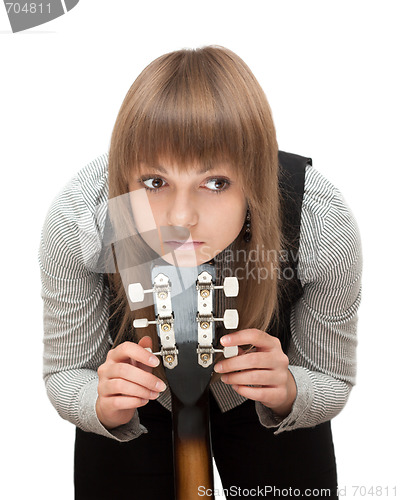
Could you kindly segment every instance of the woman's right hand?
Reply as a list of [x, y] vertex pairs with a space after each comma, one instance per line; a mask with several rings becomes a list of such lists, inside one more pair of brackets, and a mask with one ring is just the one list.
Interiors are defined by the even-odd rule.
[[150, 399], [155, 400], [167, 387], [162, 380], [151, 373], [153, 368], [159, 364], [159, 359], [145, 348], [152, 347], [152, 341], [150, 337], [143, 337], [138, 344], [131, 342], [125, 342], [110, 350], [105, 361], [98, 369], [99, 380], [98, 385], [98, 398], [96, 404], [96, 411], [99, 420], [107, 429], [111, 429], [130, 421], [138, 407], [144, 406]]

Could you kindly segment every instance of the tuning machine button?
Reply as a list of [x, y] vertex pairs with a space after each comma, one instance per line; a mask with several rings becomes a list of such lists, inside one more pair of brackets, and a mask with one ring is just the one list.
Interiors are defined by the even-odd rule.
[[229, 358], [234, 357], [238, 355], [238, 346], [228, 346], [221, 349], [214, 349], [213, 352], [217, 353], [221, 352], [223, 353], [225, 358]]
[[144, 295], [147, 293], [152, 293], [154, 289], [144, 290], [142, 285], [140, 284], [142, 283], [133, 283], [128, 286], [128, 294], [130, 299], [132, 303], [141, 302], [144, 300]]
[[235, 297], [238, 295], [239, 291], [239, 286], [238, 279], [235, 277], [225, 277], [223, 284], [224, 285], [214, 286], [214, 289], [221, 289], [223, 290], [226, 297]]
[[133, 322], [133, 327], [136, 328], [144, 328], [151, 324], [157, 324], [157, 321], [150, 321], [146, 318], [142, 318], [140, 319], [135, 319]]
[[214, 318], [214, 321], [220, 321], [224, 323], [224, 327], [227, 329], [235, 329], [238, 327], [239, 319], [238, 311], [235, 309], [226, 309], [224, 313], [224, 314], [223, 318]]

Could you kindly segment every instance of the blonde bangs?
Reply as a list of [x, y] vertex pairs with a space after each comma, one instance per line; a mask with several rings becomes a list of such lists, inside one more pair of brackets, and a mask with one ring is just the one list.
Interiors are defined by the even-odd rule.
[[227, 161], [233, 166], [246, 185], [246, 179], [253, 178], [253, 169], [260, 171], [260, 165], [268, 165], [271, 160], [266, 157], [272, 149], [266, 129], [271, 122], [270, 116], [264, 116], [269, 107], [263, 91], [246, 66], [237, 56], [226, 49], [211, 47], [194, 50], [183, 50], [162, 56], [151, 63], [139, 76], [130, 89], [123, 103], [114, 130], [111, 151], [120, 151], [119, 170], [123, 164], [125, 189], [130, 175], [143, 163], [154, 166], [166, 160], [183, 169], [188, 169], [196, 165], [212, 168], [216, 162]]

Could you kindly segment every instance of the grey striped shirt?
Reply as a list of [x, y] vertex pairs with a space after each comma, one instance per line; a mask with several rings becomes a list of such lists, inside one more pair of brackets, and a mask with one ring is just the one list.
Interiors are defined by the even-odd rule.
[[[138, 411], [129, 423], [108, 432], [98, 420], [95, 409], [98, 382], [97, 367], [104, 362], [111, 343], [108, 328], [108, 297], [102, 273], [92, 270], [101, 249], [108, 199], [108, 158], [106, 153], [90, 163], [77, 174], [55, 199], [50, 208], [43, 227], [39, 253], [44, 309], [44, 378], [48, 395], [59, 415], [82, 429], [123, 441], [132, 439], [148, 431], [140, 424]], [[291, 315], [291, 343], [288, 354], [292, 373], [297, 384], [297, 396], [290, 414], [282, 420], [260, 403], [255, 403], [261, 423], [278, 433], [303, 427], [310, 427], [331, 419], [341, 411], [355, 382], [357, 310], [360, 302], [362, 257], [360, 239], [357, 224], [341, 193], [312, 166], [306, 168], [305, 189], [302, 210], [299, 256], [299, 275], [305, 293], [293, 308]], [[226, 411], [246, 400], [220, 381], [211, 387], [221, 409]], [[160, 403], [170, 409], [170, 394], [168, 388], [159, 398]]]

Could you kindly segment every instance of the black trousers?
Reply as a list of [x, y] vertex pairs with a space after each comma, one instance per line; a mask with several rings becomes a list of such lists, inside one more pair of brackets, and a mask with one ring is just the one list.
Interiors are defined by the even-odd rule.
[[[221, 412], [214, 398], [210, 395], [210, 411], [212, 446], [214, 456], [222, 481], [226, 498], [324, 498], [337, 499], [337, 484], [336, 467], [330, 421], [313, 428], [285, 432], [277, 436], [260, 424], [255, 409], [254, 402], [250, 400], [225, 413]], [[75, 500], [134, 500], [174, 500], [174, 491], [171, 413], [156, 402], [151, 401], [144, 407], [139, 409], [141, 423], [148, 429], [148, 433], [125, 444], [94, 434], [76, 430], [74, 479], [75, 479]], [[222, 497], [222, 492], [216, 492], [216, 500]]]

